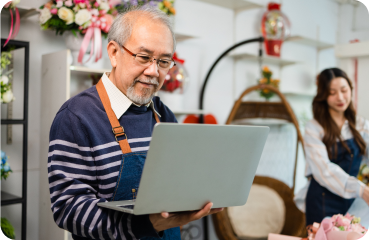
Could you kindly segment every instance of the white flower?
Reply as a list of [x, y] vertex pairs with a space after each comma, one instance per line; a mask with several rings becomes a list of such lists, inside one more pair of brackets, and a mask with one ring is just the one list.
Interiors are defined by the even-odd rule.
[[74, 14], [72, 10], [68, 8], [64, 7], [62, 7], [58, 10], [58, 14], [59, 18], [65, 21], [67, 25], [68, 25], [74, 22]]
[[61, 0], [57, 1], [56, 6], [57, 8], [61, 8], [63, 6], [63, 2], [64, 1]]
[[80, 9], [82, 10], [79, 10], [75, 16], [75, 23], [81, 26], [82, 25], [90, 20], [91, 20], [92, 16], [92, 15], [89, 10], [85, 9]]
[[16, 7], [16, 5], [18, 5], [20, 1], [21, 0], [12, 0], [12, 4], [11, 2], [12, 6], [12, 7]]
[[3, 102], [6, 103], [10, 102], [15, 99], [11, 90], [9, 90], [3, 94], [2, 99]]
[[103, 10], [109, 11], [110, 7], [109, 3], [105, 2], [101, 2], [101, 4], [99, 6], [100, 9]]
[[5, 75], [1, 77], [1, 82], [4, 84], [8, 84], [9, 80], [7, 76], [6, 77]]
[[367, 166], [368, 167], [364, 167], [362, 171], [362, 174], [365, 175], [369, 175], [369, 167]]
[[39, 20], [41, 24], [43, 24], [47, 22], [52, 16], [52, 15], [49, 9], [45, 7], [41, 10]]

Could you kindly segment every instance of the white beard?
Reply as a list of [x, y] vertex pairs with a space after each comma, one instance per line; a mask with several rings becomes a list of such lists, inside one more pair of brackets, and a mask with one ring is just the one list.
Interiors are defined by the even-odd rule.
[[[158, 90], [159, 83], [158, 82], [156, 78], [150, 78], [145, 80], [135, 79], [131, 86], [127, 89], [127, 97], [132, 101], [137, 104], [142, 105], [149, 103], [152, 99], [154, 95]], [[144, 93], [141, 95], [137, 95], [135, 92], [135, 88], [134, 88], [137, 82], [140, 82], [138, 81], [146, 83], [155, 84], [155, 87], [153, 91], [150, 89], [145, 88], [140, 90]]]

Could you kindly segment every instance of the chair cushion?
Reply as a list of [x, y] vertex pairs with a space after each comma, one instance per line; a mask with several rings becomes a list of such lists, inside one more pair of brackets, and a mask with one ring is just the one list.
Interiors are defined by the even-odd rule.
[[228, 207], [228, 215], [234, 231], [239, 239], [244, 239], [267, 238], [269, 233], [281, 233], [284, 226], [286, 211], [284, 201], [275, 190], [266, 186], [257, 184], [253, 184], [246, 204], [242, 206], [232, 207]]

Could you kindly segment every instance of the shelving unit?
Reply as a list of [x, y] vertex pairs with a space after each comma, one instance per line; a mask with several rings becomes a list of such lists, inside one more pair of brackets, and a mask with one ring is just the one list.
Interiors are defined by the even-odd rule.
[[[24, 6], [18, 5], [17, 6], [20, 15], [20, 19], [24, 19], [38, 14], [39, 12], [38, 13], [37, 9]], [[9, 10], [3, 9], [1, 13], [1, 14], [5, 16], [10, 17], [10, 15]]]
[[[275, 64], [280, 66], [281, 67], [298, 63], [298, 62], [290, 60], [288, 60], [276, 57], [265, 55], [261, 57], [263, 63], [268, 64]], [[235, 53], [231, 53], [230, 56], [236, 59], [246, 59], [255, 60], [255, 61], [259, 60], [259, 56], [253, 54], [247, 53], [241, 53], [237, 52]]]
[[[1, 191], [1, 206], [5, 206], [15, 204], [21, 204], [22, 208], [21, 215], [21, 240], [25, 240], [26, 236], [27, 204], [27, 155], [28, 151], [27, 147], [28, 139], [28, 100], [29, 78], [29, 42], [10, 40], [5, 48], [2, 47], [2, 51], [7, 51], [10, 47], [14, 47], [17, 49], [24, 48], [24, 75], [23, 79], [24, 83], [24, 89], [23, 91], [24, 95], [23, 106], [23, 119], [2, 119], [1, 122], [2, 125], [22, 125], [23, 127], [22, 157], [22, 196], [16, 196], [7, 192]], [[1, 39], [1, 46], [3, 46], [6, 40], [7, 39]]]
[[260, 8], [264, 7], [264, 5], [256, 3], [256, 2], [244, 0], [226, 0], [228, 1], [220, 0], [196, 0], [199, 1], [209, 3], [213, 5], [217, 5], [218, 6], [227, 8], [238, 11], [249, 10], [249, 9]]
[[286, 39], [285, 42], [293, 42], [298, 43], [304, 45], [315, 47], [319, 50], [322, 50], [335, 47], [334, 46], [334, 44], [329, 43], [317, 40], [303, 36], [299, 35], [294, 35], [296, 36], [292, 36]]

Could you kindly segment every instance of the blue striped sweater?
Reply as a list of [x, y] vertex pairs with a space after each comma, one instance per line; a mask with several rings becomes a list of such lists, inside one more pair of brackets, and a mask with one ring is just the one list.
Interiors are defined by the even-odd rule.
[[[71, 232], [75, 240], [90, 239], [137, 239], [148, 236], [159, 237], [153, 228], [148, 215], [137, 216], [116, 211], [100, 208], [95, 204], [110, 200], [116, 185], [121, 161], [122, 152], [112, 133], [111, 126], [95, 87], [95, 85], [67, 101], [58, 112], [53, 122], [50, 132], [50, 139], [48, 159], [48, 173], [51, 198], [51, 207], [54, 219], [58, 226]], [[151, 108], [144, 106], [138, 107], [132, 104], [119, 120], [128, 137], [132, 152], [148, 150], [153, 128], [156, 122]], [[176, 122], [174, 114], [162, 103], [158, 97], [154, 97], [153, 101], [156, 111], [160, 113], [160, 122]]]

